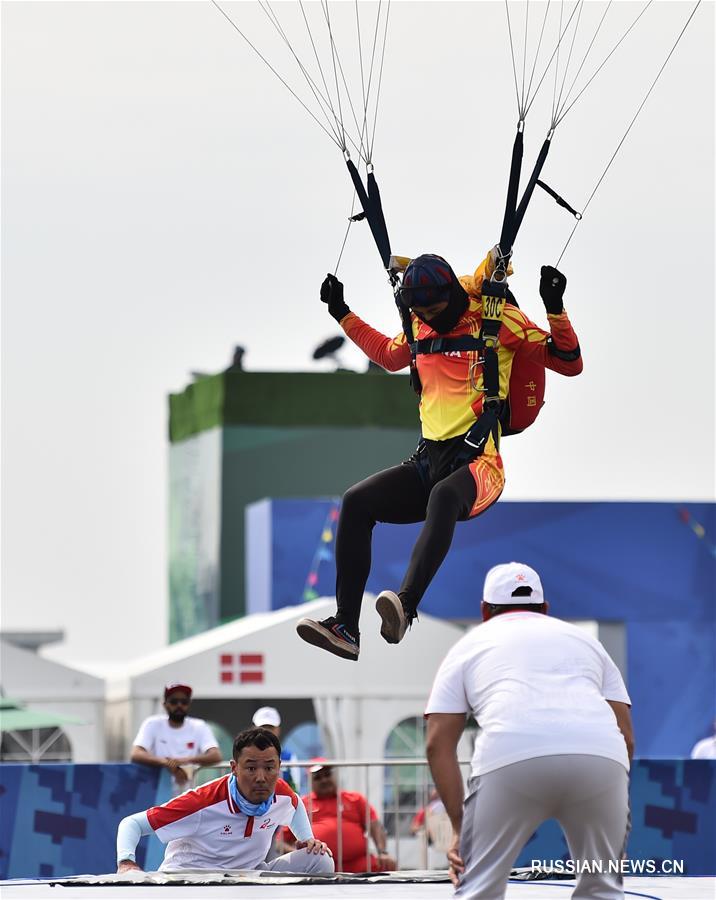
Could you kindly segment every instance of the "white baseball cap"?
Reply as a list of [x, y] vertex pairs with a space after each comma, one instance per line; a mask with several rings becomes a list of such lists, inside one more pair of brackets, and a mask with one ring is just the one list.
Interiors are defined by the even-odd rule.
[[[539, 576], [534, 569], [517, 561], [498, 565], [489, 570], [485, 579], [483, 591], [483, 600], [487, 603], [493, 605], [533, 604], [538, 605], [544, 603], [544, 595], [542, 586]], [[515, 593], [520, 588], [531, 588], [529, 595], [523, 592]]]
[[254, 714], [252, 721], [255, 727], [260, 727], [266, 725], [274, 727], [279, 727], [281, 724], [281, 718], [278, 710], [272, 707], [267, 706], [259, 708]]

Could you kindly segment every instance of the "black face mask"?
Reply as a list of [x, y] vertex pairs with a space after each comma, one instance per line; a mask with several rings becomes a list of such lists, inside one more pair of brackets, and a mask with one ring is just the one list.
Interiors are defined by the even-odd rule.
[[468, 298], [466, 293], [459, 282], [455, 282], [451, 289], [448, 301], [448, 305], [438, 314], [429, 320], [422, 318], [418, 312], [414, 309], [415, 315], [427, 324], [438, 333], [443, 334], [449, 333], [457, 324], [457, 323], [466, 310], [468, 305]]

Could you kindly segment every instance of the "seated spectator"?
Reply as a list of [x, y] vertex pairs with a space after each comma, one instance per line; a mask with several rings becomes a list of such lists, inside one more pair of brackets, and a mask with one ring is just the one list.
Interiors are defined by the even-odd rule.
[[[433, 788], [428, 799], [427, 804], [418, 811], [412, 819], [410, 828], [413, 835], [418, 834], [426, 830], [426, 821], [436, 815], [445, 813], [445, 807], [440, 798], [437, 790]], [[428, 830], [428, 839], [430, 844], [430, 835]]]
[[[322, 760], [316, 760], [316, 764], [310, 769], [312, 792], [303, 798], [316, 838], [328, 845], [340, 870], [344, 872], [390, 871], [396, 870], [396, 862], [387, 852], [387, 838], [386, 833], [373, 807], [368, 805], [366, 798], [358, 792], [340, 790], [341, 816], [341, 859], [338, 858], [338, 791], [332, 767], [325, 765]], [[377, 849], [377, 856], [369, 853], [366, 826], [369, 819], [369, 832]], [[288, 847], [292, 844], [293, 836], [288, 828], [284, 830], [284, 838]]]
[[[250, 729], [239, 734], [234, 741], [231, 773], [185, 793], [163, 804], [125, 818], [120, 823], [117, 835], [117, 872], [141, 869], [136, 861], [136, 848], [141, 837], [155, 833], [167, 846], [160, 870], [206, 869], [212, 870], [260, 869], [307, 874], [330, 874], [335, 870], [330, 850], [323, 842], [314, 838], [304, 805], [298, 796], [279, 778], [281, 745], [274, 735], [262, 729]], [[298, 839], [293, 851], [266, 862], [275, 831], [287, 824]]]
[[426, 832], [428, 846], [433, 846], [437, 849], [446, 852], [452, 840], [452, 828], [444, 805], [436, 789], [432, 789], [427, 804], [416, 813], [411, 822], [411, 833], [415, 835]]
[[133, 744], [130, 758], [131, 762], [167, 768], [172, 774], [176, 791], [183, 790], [190, 775], [183, 767], [188, 765], [207, 766], [218, 764], [222, 759], [217, 740], [204, 720], [188, 716], [192, 695], [192, 687], [182, 683], [171, 683], [165, 687], [163, 704], [166, 714], [150, 716], [142, 722]]

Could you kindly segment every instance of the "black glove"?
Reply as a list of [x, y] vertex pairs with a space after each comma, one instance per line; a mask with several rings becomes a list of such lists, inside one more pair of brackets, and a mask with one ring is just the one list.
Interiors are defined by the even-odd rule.
[[555, 268], [551, 266], [542, 266], [539, 289], [540, 295], [544, 303], [547, 313], [552, 314], [559, 314], [563, 312], [563, 297], [566, 286], [567, 280], [565, 276]]
[[320, 291], [320, 298], [322, 302], [327, 304], [329, 314], [338, 322], [348, 314], [350, 310], [344, 300], [343, 289], [343, 285], [333, 274], [328, 274], [321, 286]]

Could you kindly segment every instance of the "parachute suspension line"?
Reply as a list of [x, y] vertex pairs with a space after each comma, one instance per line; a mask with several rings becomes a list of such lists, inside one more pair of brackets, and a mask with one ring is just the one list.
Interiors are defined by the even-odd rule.
[[328, 29], [329, 35], [334, 76], [339, 112], [341, 132], [343, 137], [343, 147], [344, 153], [346, 152], [345, 131], [343, 124], [343, 118], [340, 93], [336, 63], [336, 49], [331, 28], [327, 5], [327, 0], [321, 0], [321, 4]]
[[[586, 211], [628, 135], [675, 50], [702, 1], [697, 0], [687, 20], [647, 92], [619, 143], [583, 208], [582, 215]], [[558, 266], [581, 220], [581, 217], [574, 225], [555, 265]]]
[[[556, 112], [558, 117], [566, 105], [590, 53], [613, 1], [609, 1], [588, 46], [584, 56], [561, 106]], [[552, 128], [555, 128], [559, 120], [553, 117], [552, 124]]]
[[379, 1], [374, 30], [373, 37], [367, 95], [364, 110], [364, 126], [366, 130], [367, 154], [367, 161], [368, 165], [372, 165], [372, 154], [373, 150], [372, 143], [374, 139], [377, 121], [377, 106], [380, 94], [380, 88], [382, 77], [382, 67], [385, 49], [385, 34], [383, 45], [383, 54], [381, 58], [381, 66], [379, 74], [378, 87], [376, 101], [375, 115], [373, 121], [372, 136], [368, 122], [368, 100], [372, 86], [375, 63], [375, 56], [378, 42], [381, 8], [381, 2]]
[[[318, 86], [310, 75], [294, 50], [276, 14], [268, 0], [257, 0], [260, 7], [285, 43], [295, 60], [323, 114], [338, 140], [340, 140], [340, 127], [330, 99], [330, 94], [326, 88], [326, 97], [322, 94]], [[330, 119], [324, 108], [323, 103], [327, 106], [333, 116], [335, 127], [335, 131], [331, 124]]]
[[[382, 83], [382, 77], [384, 64], [390, 8], [390, 0], [388, 0], [386, 8], [381, 57], [376, 95], [375, 112], [372, 133], [369, 148], [369, 161], [371, 161], [373, 153], [378, 114], [378, 110]], [[379, 17], [376, 22], [376, 35], [377, 33]], [[372, 76], [372, 62], [371, 64], [371, 78]], [[380, 14], [380, 3], [379, 5], [379, 16]]]
[[525, 76], [527, 65], [528, 24], [529, 20], [529, 0], [526, 0], [525, 7], [525, 17], [524, 40], [523, 54], [522, 73], [522, 82], [520, 106], [524, 109], [525, 101]]
[[519, 91], [516, 65], [515, 58], [514, 45], [512, 35], [511, 23], [508, 0], [505, 0], [505, 8], [507, 19], [508, 31], [514, 79], [519, 119], [521, 123], [524, 118], [524, 114]]
[[235, 30], [246, 42], [256, 54], [298, 102], [338, 148], [343, 150], [340, 140], [326, 127], [288, 84], [284, 79], [228, 15], [222, 8], [216, 0], [211, 0], [212, 4], [224, 17]]
[[351, 212], [348, 220], [348, 224], [340, 250], [338, 258], [334, 268], [333, 276], [337, 276], [339, 267], [346, 244], [351, 227], [354, 221], [354, 213], [356, 197], [356, 193], [354, 190], [351, 208]]
[[[308, 34], [325, 92], [325, 94], [328, 99], [328, 104], [335, 123], [337, 141], [339, 136], [340, 127], [335, 110], [330, 100], [330, 93], [323, 69], [313, 36], [304, 7], [303, 0], [299, 0], [299, 5]], [[345, 148], [341, 148], [343, 149], [345, 153]]]
[[[555, 113], [559, 108], [562, 98], [573, 53], [582, 13], [584, 8], [584, 0], [580, 0], [578, 7], [579, 11], [577, 15], [577, 19], [575, 23], [568, 55], [566, 62], [555, 109]], [[550, 128], [554, 131], [554, 123], [555, 115], [554, 113]]]
[[[361, 128], [355, 110], [336, 43], [334, 39], [328, 11], [328, 0], [320, 0], [329, 34], [332, 51], [334, 55], [334, 71], [337, 63], [337, 70], [340, 74], [346, 96], [357, 132], [357, 135], [360, 146], [358, 151], [361, 159], [365, 160], [367, 151], [364, 142]], [[341, 112], [341, 121], [342, 119], [342, 110]]]
[[542, 43], [551, 0], [547, 0], [546, 6], [539, 38], [538, 42], [527, 91], [528, 98], [531, 89]]
[[548, 73], [553, 61], [559, 50], [561, 43], [579, 6], [575, 6], [571, 13], [567, 22], [563, 30], [561, 26], [562, 16], [560, 12], [560, 24], [559, 35], [556, 46], [549, 58], [543, 72], [531, 98], [529, 99], [523, 112], [523, 119], [527, 115]]
[[590, 78], [571, 102], [564, 110], [560, 112], [555, 122], [554, 127], [561, 122], [573, 106], [586, 90], [594, 79], [634, 27], [641, 17], [653, 3], [653, 0], [647, 0], [645, 6], [637, 16], [629, 27], [612, 49], [607, 56], [594, 72]]
[[[362, 142], [366, 133], [367, 117], [368, 99], [366, 94], [362, 48], [361, 28], [360, 25], [358, 0], [355, 0], [354, 6], [355, 10], [357, 37], [361, 83], [361, 88], [363, 103], [363, 118], [360, 136]], [[368, 147], [367, 151], [368, 162], [370, 162], [370, 153]]]
[[561, 43], [561, 39], [564, 33], [562, 31], [562, 25], [564, 4], [564, 0], [561, 0], [560, 9], [560, 19], [559, 28], [560, 38], [558, 41], [556, 49], [556, 60], [554, 78], [553, 96], [552, 103], [552, 121], [554, 121], [556, 110], [556, 100], [558, 76], [559, 64], [559, 52]]

